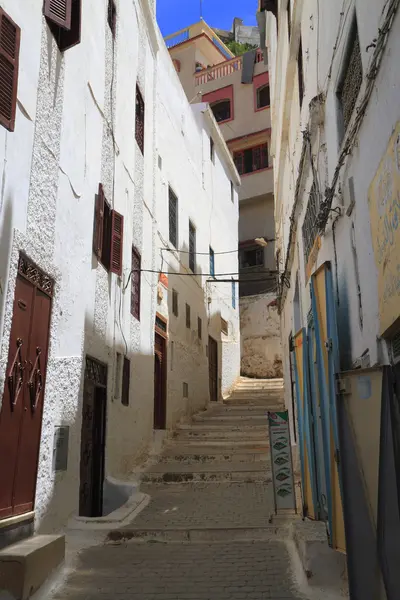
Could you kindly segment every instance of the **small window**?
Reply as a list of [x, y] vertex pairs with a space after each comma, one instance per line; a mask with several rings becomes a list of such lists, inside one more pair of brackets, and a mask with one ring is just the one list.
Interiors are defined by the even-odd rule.
[[162, 169], [162, 158], [159, 154], [158, 156], [158, 167], [161, 171]]
[[212, 137], [210, 137], [210, 159], [214, 164], [215, 162], [215, 147], [214, 142]]
[[268, 147], [266, 143], [263, 145], [241, 151], [234, 152], [234, 161], [238, 171], [241, 175], [250, 173], [261, 170], [268, 167]]
[[225, 99], [211, 104], [211, 109], [217, 122], [220, 123], [227, 120], [231, 119], [231, 103], [229, 99]]
[[123, 363], [122, 387], [121, 403], [125, 406], [129, 406], [129, 402], [130, 380], [130, 361], [125, 355]]
[[111, 30], [113, 37], [115, 37], [116, 31], [116, 15], [117, 17], [115, 1], [113, 0], [108, 0], [108, 24]]
[[340, 110], [340, 139], [342, 139], [346, 131], [352, 116], [361, 86], [363, 77], [361, 54], [357, 23], [355, 18], [351, 28], [345, 60], [340, 83], [338, 87], [337, 94]]
[[195, 272], [196, 264], [196, 230], [190, 220], [189, 222], [189, 267], [192, 271], [193, 273]]
[[234, 199], [235, 199], [234, 195], [235, 191], [234, 186], [232, 180], [230, 183], [231, 200], [232, 203], [234, 203]]
[[145, 113], [145, 106], [143, 98], [138, 86], [136, 86], [136, 100], [135, 123], [135, 137], [142, 154], [144, 154], [144, 135]]
[[123, 229], [124, 219], [122, 215], [116, 211], [112, 210], [104, 195], [103, 186], [99, 183], [99, 189], [95, 199], [94, 231], [93, 238], [93, 251], [103, 265], [107, 270], [120, 276], [122, 272], [123, 240]]
[[81, 0], [44, 0], [44, 7], [43, 11], [50, 29], [56, 41], [60, 51], [64, 51], [81, 42]]
[[235, 310], [236, 308], [236, 285], [234, 280], [232, 280], [232, 306]]
[[186, 303], [186, 328], [190, 329], [191, 325], [191, 320], [190, 307], [191, 306]]
[[114, 398], [118, 400], [121, 396], [121, 392], [122, 370], [122, 357], [121, 353], [116, 352], [116, 367], [115, 371], [114, 394]]
[[299, 99], [300, 107], [301, 108], [302, 106], [304, 94], [304, 81], [303, 62], [302, 41], [300, 36], [300, 39], [297, 58], [298, 76]]
[[172, 244], [176, 249], [178, 246], [178, 200], [176, 196], [169, 186], [169, 239]]
[[256, 93], [257, 97], [257, 109], [265, 108], [270, 106], [270, 88], [268, 84], [265, 85], [258, 88]]
[[225, 334], [226, 335], [228, 335], [228, 322], [224, 319], [221, 316], [221, 332]]
[[209, 251], [209, 256], [210, 266], [209, 264], [210, 271], [210, 275], [213, 277], [215, 277], [215, 255], [213, 250], [210, 246]]
[[174, 316], [178, 317], [179, 313], [178, 302], [178, 293], [174, 288], [172, 291], [172, 311]]
[[200, 341], [202, 338], [202, 320], [199, 316], [198, 319], [198, 337]]
[[287, 5], [287, 11], [288, 29], [288, 38], [290, 42], [291, 34], [291, 0], [288, 0]]
[[240, 249], [239, 254], [240, 267], [243, 268], [259, 267], [264, 266], [264, 249], [260, 247], [255, 247], [253, 248]]
[[0, 38], [1, 42], [0, 81], [0, 124], [10, 131], [14, 132], [17, 100], [18, 74], [19, 60], [20, 36], [20, 29], [0, 7]]
[[187, 382], [183, 382], [183, 396], [184, 398], [188, 398], [188, 384]]
[[318, 216], [320, 205], [320, 201], [315, 182], [311, 188], [306, 211], [302, 228], [303, 243], [305, 260], [307, 262], [315, 241], [317, 237], [319, 229], [318, 228]]
[[138, 251], [134, 248], [132, 248], [131, 285], [131, 313], [136, 319], [140, 321], [140, 308], [141, 286], [141, 257]]

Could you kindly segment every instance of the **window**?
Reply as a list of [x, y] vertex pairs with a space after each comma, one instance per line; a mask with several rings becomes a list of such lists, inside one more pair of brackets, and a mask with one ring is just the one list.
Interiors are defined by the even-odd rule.
[[361, 87], [363, 75], [360, 46], [358, 32], [357, 21], [354, 19], [349, 38], [348, 46], [341, 79], [337, 92], [338, 101], [339, 101], [341, 126], [340, 137], [342, 139], [346, 131], [355, 107], [358, 95]]
[[131, 313], [136, 319], [140, 321], [140, 308], [141, 286], [141, 256], [135, 248], [132, 248], [132, 260], [131, 267], [132, 271], [131, 276]]
[[297, 58], [298, 76], [299, 99], [300, 107], [301, 108], [302, 106], [304, 94], [304, 80], [303, 63], [302, 42], [301, 37], [300, 39]]
[[290, 42], [291, 32], [291, 0], [288, 0], [287, 5], [287, 10], [288, 28], [288, 38]]
[[191, 306], [186, 303], [186, 328], [190, 329], [191, 323], [190, 307]]
[[115, 1], [113, 0], [109, 0], [108, 3], [108, 24], [111, 30], [113, 37], [115, 37], [116, 31], [116, 8]]
[[268, 148], [266, 143], [263, 145], [240, 151], [234, 152], [234, 161], [238, 171], [242, 175], [257, 171], [268, 167]]
[[268, 84], [258, 88], [256, 93], [257, 101], [257, 109], [265, 108], [270, 106], [270, 88]]
[[234, 280], [232, 280], [232, 306], [235, 310], [236, 308], [236, 285]]
[[221, 316], [221, 332], [225, 334], [226, 335], [228, 335], [228, 322], [224, 319]]
[[235, 191], [233, 183], [231, 180], [230, 184], [231, 198], [231, 202], [234, 203], [234, 193]]
[[176, 249], [178, 245], [178, 200], [176, 196], [169, 186], [169, 240]]
[[121, 403], [125, 406], [129, 406], [129, 399], [130, 377], [130, 361], [125, 355], [123, 365], [122, 384], [122, 388]]
[[159, 154], [158, 156], [158, 167], [161, 171], [162, 169], [162, 158]]
[[188, 384], [187, 382], [183, 382], [183, 396], [184, 398], [188, 398]]
[[210, 138], [210, 159], [214, 164], [215, 162], [215, 147], [214, 142], [211, 136]]
[[179, 312], [178, 301], [178, 293], [174, 288], [172, 291], [172, 311], [175, 316], [178, 317]]
[[196, 230], [190, 220], [189, 223], [189, 267], [192, 271], [194, 274], [195, 270], [195, 266], [196, 244]]
[[135, 124], [135, 135], [137, 143], [142, 153], [144, 153], [144, 130], [145, 108], [144, 101], [138, 86], [136, 86], [136, 101]]
[[44, 14], [50, 29], [55, 39], [60, 51], [64, 51], [80, 43], [81, 33], [81, 0], [44, 0]]
[[311, 251], [318, 233], [318, 215], [320, 206], [319, 195], [315, 184], [314, 182], [311, 189], [303, 225], [302, 229], [304, 252], [305, 259], [307, 263]]
[[93, 251], [103, 265], [107, 270], [120, 276], [122, 272], [123, 240], [123, 226], [124, 220], [123, 216], [111, 208], [105, 197], [102, 185], [99, 183], [99, 189], [95, 199], [94, 231], [93, 240]]
[[20, 39], [20, 29], [10, 18], [4, 10], [0, 8], [0, 73], [0, 124], [10, 131], [14, 131], [17, 99], [19, 57]]
[[114, 393], [114, 398], [118, 400], [121, 396], [121, 391], [122, 369], [122, 357], [121, 353], [116, 352], [116, 368], [115, 372]]
[[264, 266], [264, 249], [260, 247], [255, 247], [251, 248], [240, 249], [239, 253], [239, 257], [240, 267], [243, 268], [259, 267]]
[[213, 277], [215, 277], [215, 257], [213, 249], [210, 246], [209, 251], [209, 265], [210, 275]]
[[202, 337], [202, 320], [199, 316], [198, 318], [198, 337], [201, 341]]
[[214, 103], [211, 105], [211, 109], [217, 122], [222, 122], [231, 119], [231, 103], [229, 99], [225, 99]]

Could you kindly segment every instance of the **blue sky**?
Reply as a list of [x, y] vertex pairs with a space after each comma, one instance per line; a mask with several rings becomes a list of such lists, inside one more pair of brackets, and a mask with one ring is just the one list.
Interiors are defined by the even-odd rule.
[[[203, 18], [210, 26], [230, 30], [234, 17], [241, 17], [246, 25], [256, 25], [256, 20], [255, 15], [257, 10], [258, 0], [203, 0]], [[163, 36], [184, 28], [198, 21], [200, 16], [200, 0], [156, 0], [157, 4], [157, 20]]]

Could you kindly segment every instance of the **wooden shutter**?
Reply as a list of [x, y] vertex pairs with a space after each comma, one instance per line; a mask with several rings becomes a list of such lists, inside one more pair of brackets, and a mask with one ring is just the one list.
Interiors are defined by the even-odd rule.
[[64, 51], [80, 43], [81, 39], [81, 20], [82, 0], [72, 0], [71, 17], [71, 25], [70, 30], [66, 30], [62, 29], [59, 30], [58, 41], [58, 45], [61, 51]]
[[95, 209], [94, 222], [93, 245], [93, 252], [100, 260], [102, 255], [103, 241], [103, 233], [104, 211], [104, 195], [103, 188], [100, 183], [98, 193], [95, 197]]
[[122, 275], [122, 264], [123, 242], [123, 225], [124, 219], [122, 215], [113, 209], [112, 214], [111, 241], [111, 252], [110, 271], [120, 276]]
[[71, 26], [71, 16], [72, 0], [44, 0], [44, 7], [43, 11], [46, 18], [52, 22], [66, 30], [70, 30]]
[[128, 406], [129, 404], [129, 400], [130, 378], [130, 360], [126, 357], [124, 357], [123, 367], [122, 386], [122, 392], [121, 401], [123, 405]]
[[18, 68], [20, 41], [20, 29], [0, 7], [0, 123], [10, 131], [14, 131], [17, 98]]
[[132, 247], [132, 257], [131, 290], [131, 314], [138, 320], [140, 320], [140, 304], [141, 282], [141, 257], [139, 253]]

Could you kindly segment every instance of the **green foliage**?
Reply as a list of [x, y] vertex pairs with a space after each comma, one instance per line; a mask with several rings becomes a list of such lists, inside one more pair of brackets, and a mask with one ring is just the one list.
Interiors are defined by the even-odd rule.
[[256, 47], [258, 46], [245, 43], [240, 43], [233, 40], [231, 41], [230, 41], [225, 44], [229, 49], [235, 56], [240, 56], [249, 51], [258, 48]]

